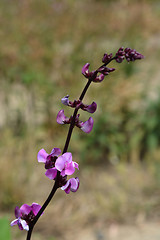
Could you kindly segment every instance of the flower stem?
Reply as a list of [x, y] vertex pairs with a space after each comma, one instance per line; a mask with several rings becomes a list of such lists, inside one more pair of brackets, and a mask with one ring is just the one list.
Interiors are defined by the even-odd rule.
[[[29, 229], [26, 240], [30, 240], [33, 230], [34, 227], [41, 215], [52, 199], [56, 191], [59, 187], [58, 183], [59, 181], [60, 172], [58, 171], [56, 179], [52, 189], [48, 197], [42, 206], [38, 213], [35, 217], [34, 219], [29, 226]], [[65, 144], [63, 151], [63, 153], [67, 152], [67, 151], [70, 141], [73, 129], [75, 124], [75, 120], [79, 109], [77, 108], [75, 108], [73, 115], [73, 116], [68, 132]], [[81, 94], [79, 99], [82, 101], [92, 81], [90, 80], [89, 79], [83, 90]]]

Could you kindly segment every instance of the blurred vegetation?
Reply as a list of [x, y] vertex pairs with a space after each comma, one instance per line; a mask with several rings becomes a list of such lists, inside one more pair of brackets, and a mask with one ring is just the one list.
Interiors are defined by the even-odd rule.
[[[71, 0], [35, 0], [0, 0], [0, 80], [1, 84], [0, 93], [0, 150], [1, 156], [0, 173], [0, 183], [2, 187], [0, 198], [0, 207], [4, 211], [26, 201], [33, 201], [32, 186], [36, 189], [44, 172], [43, 166], [39, 168], [36, 159], [36, 155], [39, 149], [44, 148], [49, 152], [54, 147], [63, 148], [67, 127], [57, 126], [56, 115], [62, 106], [60, 99], [68, 93], [73, 100], [78, 97], [86, 81], [81, 74], [81, 68], [87, 62], [91, 63], [92, 70], [101, 64], [101, 59], [104, 53], [115, 53], [120, 46], [131, 47], [145, 55], [145, 59], [134, 63], [111, 63], [110, 67], [115, 67], [116, 71], [108, 76], [101, 84], [93, 84], [89, 90], [84, 100], [86, 104], [96, 101], [99, 107], [93, 117], [95, 121], [94, 128], [91, 134], [85, 135], [76, 128], [74, 133], [69, 150], [73, 152], [74, 158], [80, 160], [87, 170], [89, 179], [90, 173], [100, 167], [108, 169], [108, 175], [114, 165], [117, 176], [131, 180], [119, 169], [121, 165], [126, 164], [126, 169], [132, 166], [135, 177], [144, 171], [149, 175], [150, 183], [146, 191], [147, 186], [142, 176], [138, 198], [128, 203], [131, 193], [126, 190], [126, 186], [122, 186], [122, 197], [111, 192], [110, 201], [106, 203], [100, 193], [96, 195], [95, 204], [100, 206], [95, 215], [88, 218], [94, 218], [106, 208], [109, 216], [104, 220], [113, 219], [124, 220], [123, 215], [127, 215], [128, 207], [134, 211], [129, 214], [136, 217], [140, 208], [146, 208], [147, 213], [157, 209], [157, 185], [160, 179], [159, 171], [160, 167], [160, 114], [159, 59], [160, 47], [159, 42], [160, 32], [159, 28], [160, 14], [160, 6], [159, 1], [143, 0], [122, 0], [118, 1], [100, 0], [83, 0], [79, 1]], [[142, 207], [140, 198], [153, 195], [156, 190], [155, 202]], [[48, 183], [44, 175], [44, 195], [37, 190], [37, 201], [43, 200], [46, 191], [50, 189], [45, 187]], [[81, 112], [82, 121], [87, 119], [86, 113]], [[65, 114], [72, 114], [72, 110], [65, 108]], [[90, 184], [91, 194], [94, 189], [94, 184]], [[119, 182], [113, 180], [112, 188]], [[134, 170], [140, 162], [143, 165]], [[127, 188], [135, 183], [131, 181]], [[109, 179], [104, 173], [104, 178]]]

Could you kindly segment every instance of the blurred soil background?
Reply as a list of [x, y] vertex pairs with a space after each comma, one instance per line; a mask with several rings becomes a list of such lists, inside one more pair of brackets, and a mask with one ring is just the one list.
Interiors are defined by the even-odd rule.
[[[132, 239], [137, 240], [160, 239], [160, 114], [160, 4], [159, 0], [60, 0], [0, 0], [0, 7], [0, 156], [0, 217], [6, 217], [10, 221], [14, 219], [14, 208], [25, 203], [30, 204], [34, 202], [43, 203], [49, 193], [53, 183], [44, 175], [45, 171], [43, 164], [38, 164], [36, 154], [42, 147], [49, 153], [53, 147], [63, 148], [67, 132], [69, 126], [59, 126], [56, 122], [56, 116], [58, 111], [64, 107], [66, 115], [72, 114], [72, 109], [62, 106], [60, 99], [69, 93], [71, 101], [78, 98], [87, 80], [81, 74], [82, 66], [88, 61], [91, 65], [91, 69], [97, 68], [101, 63], [101, 59], [104, 53], [115, 53], [121, 46], [134, 48], [145, 56], [144, 60], [128, 63], [124, 61], [120, 64], [113, 62], [108, 66], [117, 68], [100, 84], [92, 84], [84, 100], [87, 105], [96, 100], [99, 107], [93, 117], [95, 122], [93, 131], [88, 135], [75, 128], [69, 149], [73, 154], [74, 161], [79, 162], [80, 170], [76, 175], [80, 178], [80, 188], [77, 193], [66, 195], [63, 191], [58, 190], [55, 197], [38, 223], [33, 234], [33, 239], [58, 240], [62, 239], [67, 240], [79, 239], [88, 240], [103, 240]], [[12, 227], [11, 239], [16, 240], [26, 239], [25, 231], [21, 231], [16, 227]], [[87, 120], [90, 114], [81, 112], [81, 120]]]

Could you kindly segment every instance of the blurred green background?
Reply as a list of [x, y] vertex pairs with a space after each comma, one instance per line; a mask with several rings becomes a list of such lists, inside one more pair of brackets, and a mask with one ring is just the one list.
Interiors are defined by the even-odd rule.
[[[67, 195], [60, 190], [35, 228], [34, 239], [60, 240], [74, 239], [74, 232], [81, 232], [84, 227], [92, 229], [95, 234], [93, 239], [100, 239], [94, 229], [107, 229], [112, 223], [123, 224], [129, 224], [158, 219], [160, 211], [160, 87], [159, 81], [160, 77], [159, 61], [160, 57], [160, 4], [158, 0], [64, 0], [60, 1], [56, 0], [0, 0], [0, 107], [1, 111], [0, 118], [0, 184], [1, 188], [0, 197], [0, 217], [6, 216], [10, 220], [14, 219], [14, 207], [26, 203], [30, 205], [33, 202], [43, 203], [51, 188], [52, 182], [46, 178], [43, 164], [38, 164], [36, 157], [39, 150], [43, 148], [49, 153], [53, 147], [63, 148], [68, 126], [59, 126], [56, 122], [56, 116], [58, 111], [64, 107], [66, 115], [72, 114], [72, 110], [61, 105], [61, 98], [69, 93], [71, 101], [78, 98], [86, 82], [81, 73], [82, 66], [88, 61], [91, 65], [91, 69], [97, 68], [101, 63], [101, 59], [104, 53], [115, 53], [121, 46], [134, 48], [145, 56], [144, 60], [128, 63], [124, 61], [121, 65], [115, 62], [109, 65], [117, 70], [105, 78], [101, 84], [92, 84], [84, 100], [87, 105], [96, 100], [99, 107], [93, 117], [95, 122], [93, 131], [89, 135], [82, 133], [79, 129], [75, 129], [69, 149], [73, 154], [74, 160], [79, 162], [80, 166], [79, 176], [81, 183], [78, 193]], [[25, 239], [25, 233], [14, 227], [12, 231], [12, 239]], [[81, 120], [87, 120], [90, 114], [81, 112]]]

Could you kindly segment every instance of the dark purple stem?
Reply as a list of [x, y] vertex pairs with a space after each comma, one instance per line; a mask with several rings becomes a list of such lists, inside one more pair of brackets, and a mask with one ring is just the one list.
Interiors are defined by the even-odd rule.
[[[30, 223], [29, 228], [29, 229], [26, 240], [30, 240], [31, 238], [32, 232], [34, 227], [41, 215], [52, 199], [55, 193], [59, 187], [58, 183], [59, 181], [60, 172], [58, 171], [56, 179], [52, 189], [48, 197], [42, 206], [38, 213], [35, 217], [33, 221]], [[75, 108], [73, 115], [73, 116], [68, 132], [65, 144], [63, 151], [63, 153], [67, 152], [71, 137], [73, 129], [75, 124], [75, 120], [79, 109], [77, 108]], [[79, 100], [81, 100], [82, 101], [92, 81], [92, 79], [88, 79], [88, 81], [83, 90], [79, 98]], [[107, 64], [103, 64], [101, 67], [108, 65], [114, 58], [113, 58], [109, 60]], [[97, 69], [95, 72], [96, 75], [97, 71]]]

